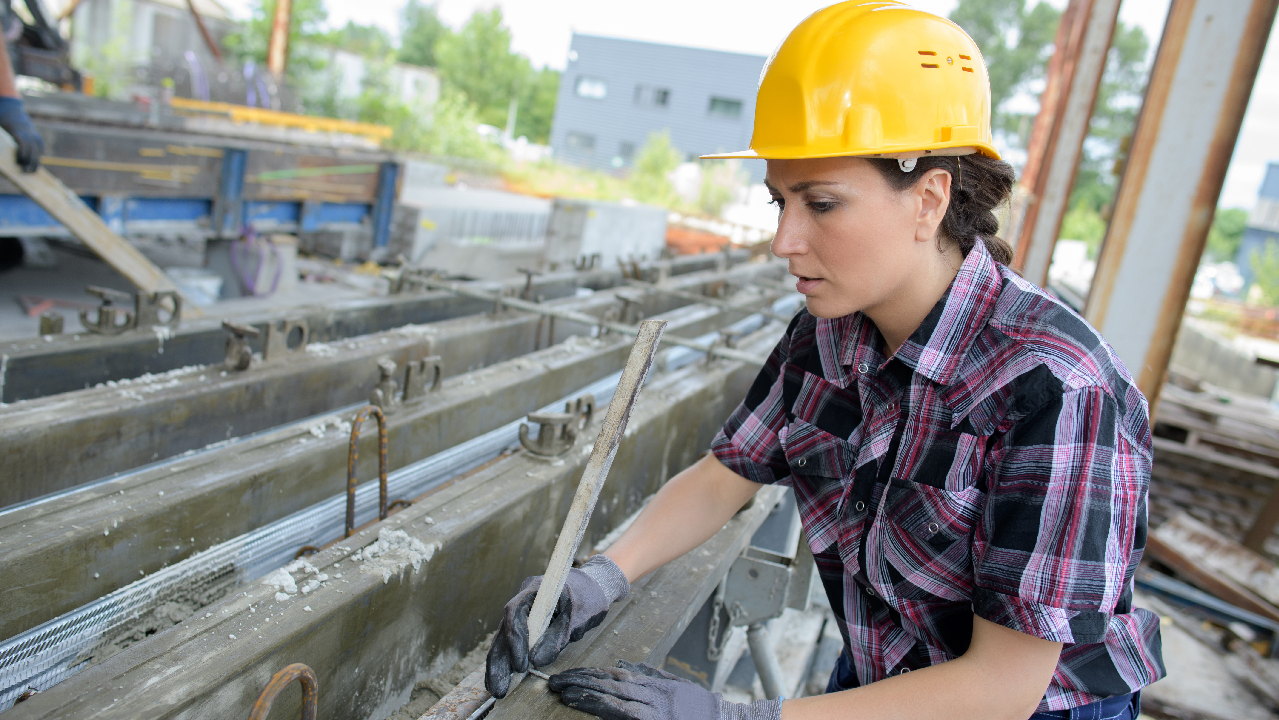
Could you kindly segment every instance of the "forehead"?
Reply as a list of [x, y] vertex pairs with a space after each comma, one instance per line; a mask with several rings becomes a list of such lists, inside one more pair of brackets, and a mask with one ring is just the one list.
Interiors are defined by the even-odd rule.
[[815, 185], [832, 186], [859, 187], [876, 180], [878, 174], [868, 161], [858, 157], [833, 157], [829, 158], [779, 160], [768, 160], [765, 182], [771, 189], [781, 192], [789, 190], [796, 192]]

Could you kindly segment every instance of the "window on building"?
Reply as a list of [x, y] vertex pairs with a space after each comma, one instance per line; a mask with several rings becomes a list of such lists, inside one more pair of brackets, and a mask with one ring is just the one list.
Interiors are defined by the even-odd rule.
[[628, 142], [619, 143], [617, 154], [613, 157], [611, 162], [612, 166], [618, 168], [630, 165], [633, 161], [636, 149], [634, 143]]
[[566, 144], [568, 148], [585, 152], [593, 152], [595, 145], [595, 138], [593, 135], [577, 132], [568, 132], [566, 139]]
[[604, 99], [607, 94], [607, 83], [604, 79], [582, 76], [577, 79], [575, 88], [576, 94], [581, 97], [596, 99]]
[[713, 116], [721, 117], [735, 120], [740, 118], [743, 103], [739, 100], [711, 97], [708, 113]]
[[643, 85], [637, 85], [635, 91], [634, 101], [636, 105], [656, 107], [666, 107], [669, 105], [670, 93], [670, 89]]

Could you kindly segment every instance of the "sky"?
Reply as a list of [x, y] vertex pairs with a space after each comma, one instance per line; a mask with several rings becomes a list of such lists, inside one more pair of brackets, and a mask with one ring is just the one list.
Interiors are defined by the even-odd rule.
[[[437, 0], [438, 11], [446, 23], [459, 28], [475, 10], [500, 6], [512, 35], [513, 50], [528, 56], [535, 66], [565, 67], [571, 34], [577, 32], [769, 56], [790, 30], [811, 13], [830, 4], [829, 0], [648, 0], [642, 2], [609, 0]], [[1279, 40], [1270, 42], [1222, 193], [1220, 206], [1252, 208], [1268, 161], [1279, 160]], [[398, 17], [405, 0], [325, 0], [332, 26], [342, 26], [349, 20], [380, 25], [393, 34], [398, 34]], [[1154, 45], [1161, 33], [1170, 0], [1124, 0], [1120, 13], [1121, 21], [1141, 26]], [[958, 0], [908, 0], [914, 7], [941, 15], [949, 14]], [[220, 0], [235, 17], [247, 17], [250, 0]], [[1064, 7], [1067, 0], [1046, 0], [1056, 7]]]

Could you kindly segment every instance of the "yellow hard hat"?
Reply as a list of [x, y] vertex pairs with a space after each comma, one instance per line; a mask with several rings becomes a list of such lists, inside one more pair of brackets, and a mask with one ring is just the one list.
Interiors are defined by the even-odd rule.
[[849, 0], [815, 12], [794, 29], [765, 65], [758, 91], [753, 135], [749, 151], [701, 156], [705, 158], [797, 159], [842, 156], [886, 157], [907, 160], [928, 155], [961, 155], [977, 152], [997, 160], [999, 156], [992, 143], [989, 81], [984, 61], [974, 41], [959, 26], [948, 20], [892, 1]]

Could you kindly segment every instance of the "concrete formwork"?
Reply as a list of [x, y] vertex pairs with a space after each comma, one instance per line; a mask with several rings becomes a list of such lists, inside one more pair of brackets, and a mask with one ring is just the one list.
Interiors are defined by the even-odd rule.
[[[589, 452], [596, 423], [566, 457], [550, 461], [519, 452], [422, 498], [414, 506], [312, 557], [310, 561], [327, 579], [308, 593], [282, 597], [275, 586], [256, 582], [169, 630], [129, 648], [9, 710], [14, 718], [78, 717], [109, 718], [244, 717], [273, 672], [294, 661], [309, 664], [319, 677], [319, 716], [382, 719], [407, 700], [415, 683], [446, 671], [496, 626], [502, 606], [526, 576], [543, 572]], [[716, 361], [654, 376], [639, 399], [585, 538], [592, 546], [676, 472], [694, 462], [747, 389], [759, 367], [732, 361]], [[745, 339], [742, 346], [764, 355], [783, 329], [775, 324]], [[296, 708], [296, 692], [290, 689], [276, 702]], [[712, 573], [717, 564], [708, 560], [701, 572]], [[743, 543], [751, 535], [738, 528]]]
[[[157, 374], [192, 365], [204, 365], [222, 362], [227, 335], [216, 318], [186, 321], [175, 331], [143, 329], [112, 336], [96, 335], [87, 332], [0, 343], [0, 404], [93, 387], [100, 383]], [[485, 303], [444, 293], [424, 293], [341, 301], [320, 307], [306, 306], [248, 314], [234, 318], [241, 323], [259, 326], [286, 318], [301, 318], [309, 324], [311, 342], [324, 342], [377, 332], [411, 324], [420, 324], [485, 312]], [[571, 294], [579, 287], [601, 289], [618, 285], [623, 280], [619, 271], [601, 269], [575, 273], [557, 273], [534, 278], [533, 293], [549, 300]], [[725, 262], [723, 255], [679, 257], [663, 266], [671, 276], [716, 269]], [[505, 282], [505, 291], [522, 291], [524, 281]], [[730, 258], [740, 262], [749, 255], [743, 250]], [[261, 338], [250, 342], [256, 352], [262, 351]], [[648, 275], [658, 272], [652, 263], [642, 270]]]
[[[0, 514], [0, 584], [8, 590], [0, 609], [0, 638], [9, 638], [204, 549], [303, 509], [345, 490], [348, 436], [338, 429], [346, 418], [336, 416], [261, 434], [241, 442], [147, 468], [40, 503]], [[444, 381], [442, 389], [388, 414], [389, 466], [392, 471], [505, 424], [620, 369], [630, 349], [630, 338], [611, 337], [570, 342]], [[717, 329], [737, 319], [738, 313], [691, 305], [665, 315], [671, 321], [667, 333], [692, 336]], [[375, 478], [376, 433], [366, 430], [360, 446], [360, 480]]]
[[[530, 314], [484, 314], [424, 325], [414, 325], [330, 344], [315, 343], [277, 360], [237, 372], [218, 365], [189, 367], [151, 378], [30, 400], [0, 408], [0, 456], [6, 479], [0, 483], [0, 507], [29, 500], [235, 437], [239, 437], [368, 400], [379, 379], [378, 360], [390, 359], [402, 370], [408, 362], [431, 354], [440, 355], [446, 376], [515, 357], [574, 334], [587, 334], [591, 329], [571, 322], [545, 323]], [[672, 288], [697, 290], [722, 281], [740, 283], [781, 272], [776, 265], [748, 265], [726, 273], [693, 273], [670, 282]], [[598, 315], [617, 301], [610, 291], [584, 298], [556, 300], [552, 305]], [[690, 302], [677, 296], [648, 295], [641, 310], [647, 316]]]

